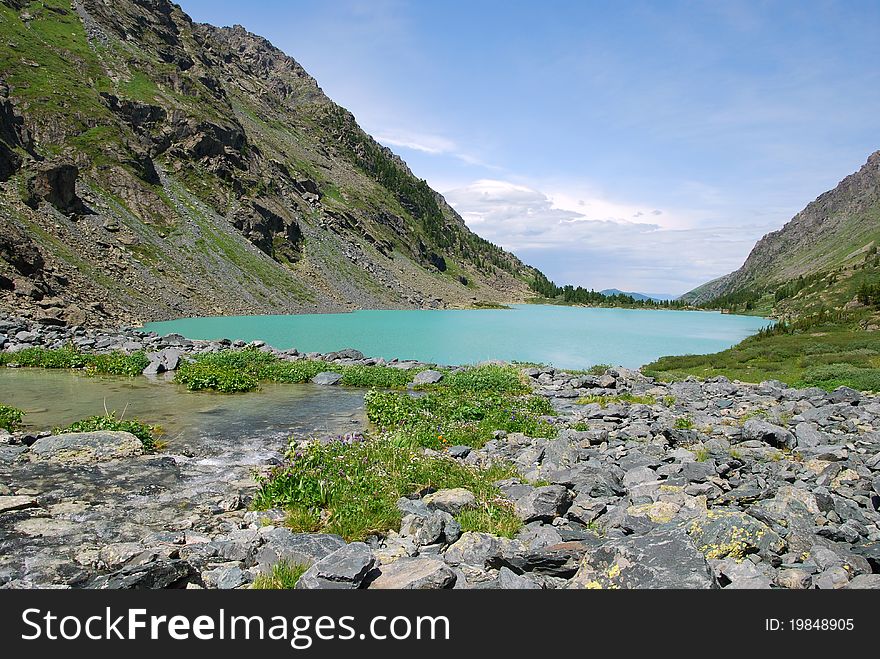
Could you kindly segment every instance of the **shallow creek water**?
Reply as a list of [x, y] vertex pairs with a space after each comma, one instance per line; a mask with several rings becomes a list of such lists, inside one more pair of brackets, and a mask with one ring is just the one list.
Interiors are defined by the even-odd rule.
[[94, 551], [110, 543], [139, 541], [151, 533], [169, 529], [197, 528], [217, 510], [219, 501], [254, 491], [254, 471], [281, 457], [290, 435], [326, 437], [364, 428], [363, 390], [321, 386], [266, 384], [257, 392], [232, 395], [188, 392], [165, 378], [90, 378], [74, 372], [0, 368], [0, 401], [26, 410], [26, 426], [39, 431], [110, 410], [164, 428], [167, 447], [158, 454], [81, 466], [0, 460], [0, 482], [17, 494], [36, 496], [41, 507], [4, 516], [0, 528], [0, 585], [13, 580], [60, 581], [75, 581]]

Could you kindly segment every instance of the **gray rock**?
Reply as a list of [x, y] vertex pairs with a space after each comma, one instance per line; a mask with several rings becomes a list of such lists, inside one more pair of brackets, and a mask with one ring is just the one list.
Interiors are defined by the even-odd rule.
[[698, 548], [709, 558], [720, 559], [730, 556], [740, 558], [750, 553], [757, 553], [763, 556], [782, 553], [787, 546], [783, 538], [764, 523], [749, 515], [741, 512], [728, 510], [722, 511], [712, 510], [707, 517], [695, 519], [688, 524], [688, 532]]
[[235, 566], [222, 566], [202, 573], [202, 579], [208, 586], [219, 589], [231, 589], [238, 588], [253, 581], [251, 576], [237, 565]]
[[417, 546], [424, 546], [440, 543], [451, 544], [457, 541], [461, 534], [461, 526], [448, 512], [437, 510], [425, 515], [410, 514], [403, 518], [399, 535], [412, 537]]
[[676, 529], [658, 529], [646, 534], [609, 540], [586, 552], [577, 573], [570, 581], [568, 588], [611, 588], [632, 589], [636, 588], [667, 589], [672, 588], [705, 589], [718, 588], [718, 583], [705, 557], [683, 531]]
[[822, 589], [837, 589], [844, 588], [849, 584], [850, 576], [846, 569], [842, 566], [835, 566], [826, 570], [816, 577], [815, 582], [817, 588]]
[[752, 418], [747, 420], [742, 429], [742, 437], [744, 441], [756, 440], [764, 442], [778, 448], [794, 448], [797, 441], [794, 434], [784, 428], [759, 419]]
[[368, 585], [370, 589], [410, 589], [415, 590], [452, 588], [456, 581], [456, 574], [444, 561], [434, 558], [402, 558], [380, 568], [380, 575]]
[[443, 373], [435, 370], [428, 369], [420, 372], [413, 378], [413, 385], [421, 385], [434, 384], [439, 382], [444, 378]]
[[359, 589], [369, 573], [376, 564], [376, 560], [369, 546], [361, 542], [354, 542], [339, 549], [313, 564], [300, 578], [296, 585], [296, 589]]
[[495, 578], [489, 581], [479, 583], [474, 585], [472, 589], [515, 589], [519, 590], [534, 589], [541, 589], [541, 587], [533, 580], [515, 573], [506, 567], [502, 567]]
[[183, 588], [188, 580], [195, 574], [195, 569], [185, 560], [166, 560], [153, 562], [143, 565], [130, 566], [108, 575], [99, 577], [86, 586], [93, 589], [150, 589]]
[[464, 445], [456, 445], [448, 448], [446, 452], [450, 457], [458, 459], [463, 459], [467, 457], [472, 451], [471, 447]]
[[8, 512], [28, 508], [34, 507], [38, 505], [36, 499], [28, 496], [0, 496], [0, 513]]
[[40, 461], [44, 460], [78, 464], [132, 457], [143, 453], [143, 443], [133, 434], [122, 431], [98, 431], [94, 432], [58, 434], [38, 439], [30, 448], [29, 456], [32, 461]]
[[342, 374], [334, 372], [321, 372], [314, 376], [311, 380], [312, 383], [320, 385], [338, 385], [342, 379]]
[[867, 574], [865, 575], [857, 575], [844, 587], [848, 589], [880, 589], [880, 574]]
[[345, 541], [338, 535], [324, 534], [296, 534], [286, 529], [280, 528], [275, 528], [262, 535], [265, 543], [257, 552], [255, 560], [261, 572], [268, 573], [275, 564], [281, 561], [291, 564], [310, 565], [346, 545]]
[[28, 449], [26, 446], [14, 445], [0, 445], [0, 462], [11, 462], [19, 458], [22, 454], [26, 453]]
[[716, 475], [716, 469], [713, 461], [697, 462], [697, 460], [683, 463], [681, 472], [681, 476], [691, 483], [704, 483], [710, 478]]
[[457, 515], [466, 508], [474, 506], [476, 502], [476, 498], [473, 493], [464, 488], [453, 488], [449, 489], [443, 489], [423, 497], [423, 501], [430, 510], [441, 510], [453, 515]]
[[444, 555], [444, 560], [452, 565], [466, 564], [481, 568], [490, 567], [492, 562], [496, 560], [501, 556], [502, 550], [501, 540], [497, 537], [487, 533], [469, 531], [462, 534], [460, 538], [448, 548]]
[[628, 470], [623, 479], [623, 485], [628, 489], [630, 489], [641, 484], [657, 480], [657, 476], [653, 469], [645, 466], [641, 466]]
[[801, 422], [796, 425], [795, 432], [798, 447], [806, 448], [813, 447], [828, 443], [825, 434], [819, 431], [815, 423], [805, 422]]
[[807, 589], [811, 589], [813, 585], [813, 578], [811, 574], [804, 570], [796, 568], [780, 570], [776, 577], [776, 584], [783, 588], [800, 590]]
[[515, 502], [515, 513], [526, 523], [534, 521], [552, 521], [552, 519], [565, 513], [572, 501], [571, 497], [567, 489], [560, 485], [551, 485], [536, 488]]

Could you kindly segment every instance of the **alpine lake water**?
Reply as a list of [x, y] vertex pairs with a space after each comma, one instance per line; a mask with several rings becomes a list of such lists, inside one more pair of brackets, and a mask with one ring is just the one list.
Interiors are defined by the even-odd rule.
[[508, 309], [454, 310], [365, 310], [348, 313], [260, 316], [191, 318], [147, 324], [144, 329], [162, 334], [179, 333], [190, 339], [240, 339], [246, 341], [261, 340], [279, 349], [297, 348], [300, 352], [326, 352], [353, 347], [372, 357], [410, 359], [441, 364], [465, 364], [496, 360], [539, 363], [574, 369], [585, 368], [600, 363], [636, 368], [663, 355], [704, 354], [726, 349], [771, 323], [766, 318], [709, 312], [576, 307], [541, 305], [514, 305]]

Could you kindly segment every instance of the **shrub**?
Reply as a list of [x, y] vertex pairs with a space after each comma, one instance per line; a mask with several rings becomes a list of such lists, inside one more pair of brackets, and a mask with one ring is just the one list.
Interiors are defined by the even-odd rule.
[[196, 361], [191, 363], [182, 363], [178, 368], [175, 374], [175, 381], [194, 391], [209, 389], [227, 393], [250, 391], [258, 388], [259, 380], [255, 375], [249, 372], [209, 362]]
[[529, 391], [529, 388], [520, 372], [517, 368], [507, 365], [490, 365], [472, 366], [455, 372], [448, 373], [440, 383], [432, 386], [458, 392], [482, 392], [489, 391], [503, 393], [523, 393]]
[[688, 416], [677, 417], [674, 424], [674, 429], [681, 429], [688, 430], [694, 428], [694, 423], [692, 418]]
[[863, 391], [880, 391], [880, 369], [857, 366], [845, 363], [835, 363], [815, 366], [806, 370], [802, 376], [803, 384], [810, 386], [817, 386], [830, 391], [841, 386], [846, 386]]
[[76, 422], [64, 428], [54, 428], [53, 433], [64, 433], [106, 431], [124, 431], [135, 435], [141, 442], [145, 451], [153, 451], [157, 449], [156, 435], [160, 433], [157, 427], [147, 425], [135, 419], [125, 420], [117, 416], [115, 412], [109, 412], [103, 415], [93, 416]]
[[23, 411], [14, 407], [0, 404], [0, 429], [4, 429], [10, 431], [17, 429], [20, 425], [24, 415]]

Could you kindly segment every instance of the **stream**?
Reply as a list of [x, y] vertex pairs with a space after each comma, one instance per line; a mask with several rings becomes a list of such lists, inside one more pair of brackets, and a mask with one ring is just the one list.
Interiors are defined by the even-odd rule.
[[4, 515], [0, 530], [0, 585], [26, 586], [32, 583], [74, 583], [91, 575], [101, 548], [114, 543], [139, 542], [153, 533], [177, 530], [187, 533], [187, 543], [198, 530], [209, 531], [211, 517], [247, 504], [254, 490], [254, 472], [279, 460], [290, 436], [325, 438], [364, 428], [363, 390], [313, 385], [264, 384], [258, 392], [229, 395], [188, 391], [161, 376], [154, 378], [89, 377], [75, 372], [34, 369], [0, 369], [0, 402], [26, 410], [25, 429], [44, 430], [109, 410], [163, 427], [166, 447], [159, 453], [128, 459], [74, 466], [48, 462], [34, 463], [0, 459], [0, 482], [17, 495], [34, 496], [39, 506]]

